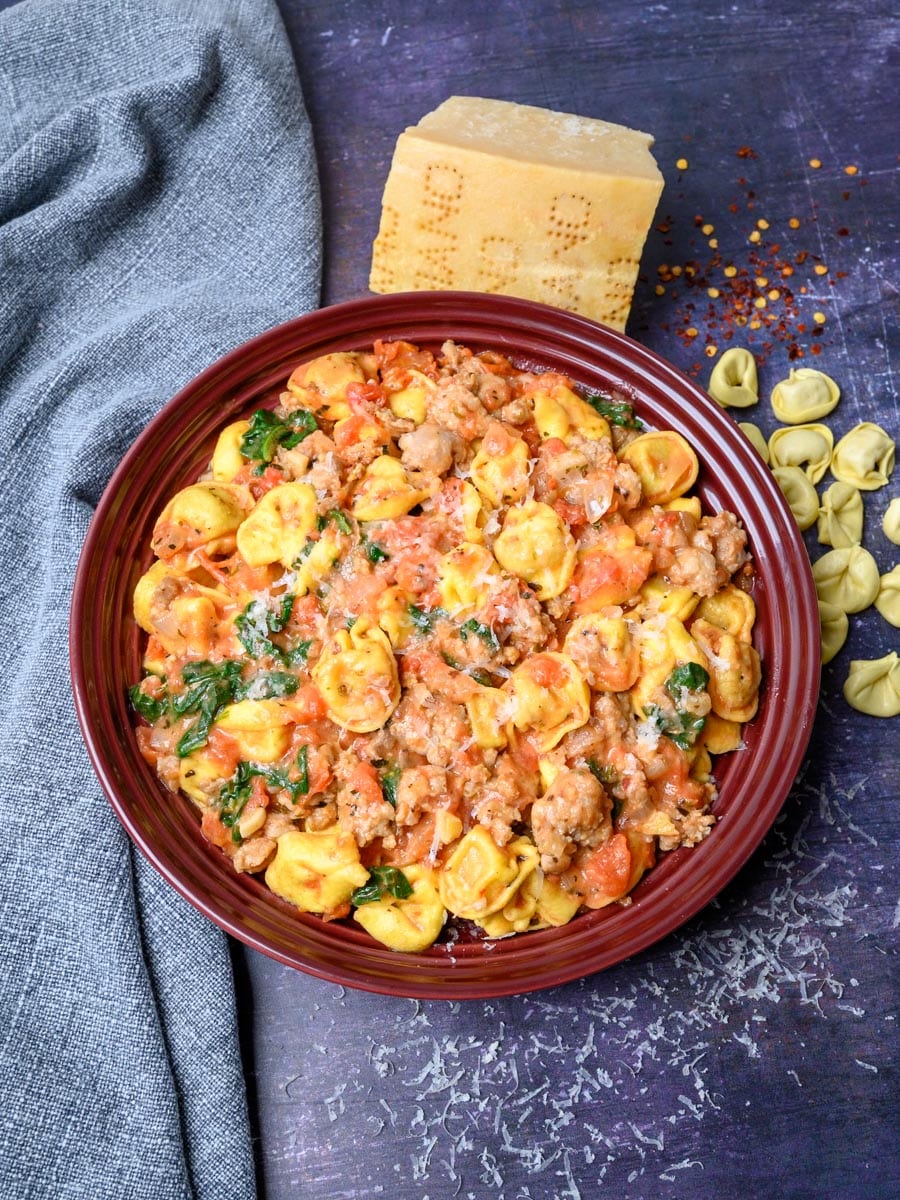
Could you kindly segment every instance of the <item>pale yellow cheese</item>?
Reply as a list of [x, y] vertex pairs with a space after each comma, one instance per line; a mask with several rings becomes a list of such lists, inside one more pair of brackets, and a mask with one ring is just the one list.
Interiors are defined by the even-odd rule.
[[664, 183], [650, 150], [652, 136], [619, 125], [509, 102], [453, 96], [399, 137], [384, 193], [380, 228], [374, 244], [370, 284], [372, 291], [467, 290], [506, 294], [549, 303], [623, 330], [628, 316], [642, 250]]

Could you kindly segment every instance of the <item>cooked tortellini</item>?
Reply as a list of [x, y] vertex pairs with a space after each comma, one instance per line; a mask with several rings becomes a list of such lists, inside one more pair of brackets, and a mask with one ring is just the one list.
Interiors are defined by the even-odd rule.
[[822, 372], [812, 368], [799, 368], [790, 370], [788, 379], [780, 381], [773, 389], [771, 395], [771, 404], [776, 417], [785, 424], [799, 424], [816, 421], [832, 412], [840, 400], [840, 390], [835, 381]]
[[874, 423], [864, 422], [856, 426], [841, 438], [834, 449], [831, 465], [832, 472], [836, 479], [866, 491], [876, 490], [886, 485], [893, 470], [895, 459], [895, 442], [881, 427]]
[[456, 916], [480, 922], [501, 910], [511, 901], [522, 884], [538, 868], [539, 856], [534, 844], [524, 838], [518, 838], [502, 847], [498, 846], [484, 827], [477, 825], [461, 839], [441, 870], [439, 878], [439, 894], [444, 907]]
[[[295, 366], [277, 404], [224, 424], [203, 477], [171, 496], [153, 531], [154, 564], [137, 579], [132, 600], [144, 675], [129, 691], [140, 749], [169, 790], [178, 788], [196, 810], [200, 834], [240, 873], [255, 873], [281, 901], [327, 922], [353, 920], [351, 941], [414, 956], [474, 925], [480, 941], [564, 926], [582, 912], [624, 902], [660, 852], [697, 845], [715, 824], [716, 756], [742, 752], [759, 691], [754, 572], [748, 537], [736, 513], [711, 510], [696, 491], [699, 459], [681, 432], [646, 429], [624, 394], [590, 395], [563, 374], [518, 368], [502, 354], [445, 343], [433, 350], [400, 340], [376, 340], [370, 349], [326, 353]], [[731, 402], [751, 380], [747, 364], [729, 356]], [[894, 576], [884, 577], [880, 603], [890, 620]]]
[[400, 687], [397, 665], [389, 639], [382, 629], [362, 616], [350, 629], [338, 630], [328, 641], [312, 672], [313, 678], [326, 703], [330, 719], [342, 728], [359, 733], [370, 732], [383, 726], [400, 701]]
[[422, 951], [432, 944], [439, 935], [446, 919], [446, 912], [436, 885], [436, 872], [423, 864], [412, 864], [404, 868], [403, 873], [412, 889], [412, 896], [399, 898], [387, 893], [375, 901], [356, 907], [353, 918], [372, 936], [391, 949], [411, 953]]
[[160, 559], [169, 559], [180, 552], [203, 548], [208, 553], [229, 552], [234, 547], [234, 536], [252, 503], [252, 497], [247, 489], [233, 484], [204, 481], [186, 487], [176, 494], [164, 508], [155, 526], [151, 543], [154, 551]]
[[848, 634], [849, 626], [849, 620], [845, 611], [837, 605], [820, 599], [818, 603], [821, 641], [821, 660], [824, 665], [831, 661], [844, 645]]
[[681, 496], [692, 487], [698, 475], [699, 465], [696, 455], [684, 437], [673, 431], [656, 431], [637, 436], [621, 453], [620, 458], [634, 468], [641, 481], [645, 502], [652, 504], [665, 504]]
[[891, 500], [885, 512], [882, 523], [882, 528], [886, 537], [895, 544], [900, 544], [900, 498], [896, 498]]
[[590, 715], [590, 690], [583, 676], [571, 658], [564, 654], [546, 652], [530, 656], [515, 670], [504, 688], [511, 692], [515, 700], [511, 722], [516, 729], [535, 735], [539, 750], [543, 752], [555, 746], [566, 733], [583, 725]]
[[485, 604], [500, 574], [499, 566], [493, 556], [482, 544], [464, 542], [441, 557], [438, 570], [438, 585], [442, 606], [452, 614]]
[[900, 564], [881, 576], [879, 590], [874, 602], [876, 608], [888, 623], [896, 627], [900, 627]]
[[574, 574], [576, 559], [576, 545], [571, 532], [557, 512], [547, 504], [536, 501], [527, 501], [508, 510], [500, 533], [494, 542], [493, 553], [499, 563], [507, 570], [518, 576], [534, 587], [538, 599], [547, 600], [559, 595], [566, 589]]
[[530, 455], [527, 445], [522, 438], [489, 429], [470, 466], [471, 482], [488, 504], [495, 508], [522, 500], [525, 496], [528, 488], [530, 475]]
[[240, 420], [230, 424], [219, 434], [210, 464], [214, 481], [220, 482], [231, 482], [244, 466], [246, 461], [241, 451], [242, 438], [250, 427], [250, 421]]
[[760, 429], [755, 423], [749, 422], [739, 422], [738, 426], [751, 443], [757, 452], [767, 465], [769, 462], [769, 453], [768, 444], [764, 435]]
[[217, 727], [229, 734], [245, 759], [263, 763], [275, 762], [284, 755], [290, 743], [293, 715], [289, 707], [274, 699], [244, 699], [225, 707], [218, 718]]
[[538, 387], [533, 394], [533, 406], [535, 423], [542, 439], [557, 438], [566, 441], [573, 431], [586, 438], [593, 439], [610, 438], [610, 429], [607, 420], [566, 385], [559, 383], [548, 389]]
[[756, 362], [752, 354], [744, 348], [732, 347], [723, 353], [713, 368], [708, 385], [709, 394], [723, 407], [750, 407], [758, 402], [758, 383]]
[[752, 639], [752, 632], [756, 617], [756, 605], [750, 593], [730, 583], [712, 596], [703, 598], [700, 602], [696, 614], [698, 618], [718, 627], [740, 640], [749, 643]]
[[777, 466], [771, 471], [788, 503], [800, 529], [804, 531], [816, 522], [819, 511], [819, 499], [816, 490], [803, 470], [797, 466]]
[[819, 424], [805, 424], [776, 430], [769, 439], [769, 461], [772, 468], [792, 466], [802, 467], [812, 484], [817, 484], [828, 469], [831, 459], [833, 444], [833, 435], [827, 426]]
[[819, 599], [835, 605], [847, 613], [859, 612], [871, 605], [878, 594], [880, 583], [878, 567], [872, 555], [859, 545], [829, 551], [813, 564], [812, 571]]
[[378, 457], [371, 462], [357, 488], [352, 505], [353, 515], [360, 521], [386, 520], [400, 517], [434, 494], [437, 489], [433, 484], [424, 484], [413, 479], [399, 460], [386, 454]]
[[290, 400], [286, 406], [297, 406], [305, 408], [317, 415], [335, 422], [348, 417], [351, 411], [347, 396], [347, 387], [352, 384], [365, 384], [366, 375], [359, 355], [355, 353], [339, 352], [321, 356], [299, 366], [292, 372], [287, 385]]
[[844, 697], [853, 708], [867, 715], [886, 718], [900, 715], [900, 658], [895, 650], [878, 660], [855, 660], [850, 663], [849, 673], [843, 688]]
[[266, 883], [271, 890], [304, 912], [333, 913], [348, 903], [354, 890], [367, 882], [370, 873], [360, 861], [359, 848], [353, 835], [338, 825], [328, 829], [311, 831], [289, 830], [278, 836], [276, 855], [265, 871]]
[[753, 645], [700, 618], [694, 621], [690, 632], [706, 656], [710, 673], [709, 690], [713, 712], [721, 718], [743, 724], [756, 714], [761, 673], [759, 656]]
[[243, 559], [253, 567], [279, 562], [285, 567], [291, 567], [300, 557], [317, 526], [317, 498], [315, 490], [310, 484], [301, 482], [287, 482], [275, 486], [260, 499], [237, 530], [237, 547]]
[[823, 494], [817, 520], [818, 539], [820, 543], [837, 548], [844, 548], [861, 543], [863, 530], [864, 512], [863, 501], [859, 489], [849, 484], [838, 481], [830, 486]]

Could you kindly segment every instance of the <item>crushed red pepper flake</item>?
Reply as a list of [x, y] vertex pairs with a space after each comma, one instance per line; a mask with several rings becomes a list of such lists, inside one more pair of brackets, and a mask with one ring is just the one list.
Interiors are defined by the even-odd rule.
[[[781, 345], [791, 360], [802, 359], [807, 352], [819, 353], [820, 345], [800, 346], [798, 336], [817, 337], [823, 333], [823, 313], [801, 321], [801, 307], [814, 298], [822, 305], [821, 288], [809, 286], [798, 274], [829, 276], [829, 269], [818, 254], [796, 245], [796, 231], [818, 221], [818, 205], [813, 201], [810, 214], [803, 221], [797, 216], [778, 218], [778, 213], [750, 221], [738, 263], [723, 257], [718, 238], [710, 236], [716, 229], [716, 221], [699, 211], [692, 217], [697, 239], [688, 239], [695, 255], [679, 263], [670, 261], [657, 266], [656, 295], [666, 295], [673, 308], [674, 322], [661, 327], [673, 330], [686, 347], [703, 340], [705, 356], [712, 357], [722, 343], [730, 342], [738, 331], [760, 361]], [[757, 194], [743, 174], [737, 180], [738, 191], [727, 206], [730, 214], [751, 213], [756, 206]], [[758, 154], [747, 145], [734, 152], [739, 159], [758, 159]], [[655, 228], [669, 234], [676, 224], [670, 214]], [[848, 237], [852, 233], [848, 227], [840, 227], [837, 236]], [[817, 169], [823, 165], [819, 159], [809, 159], [809, 165]], [[794, 244], [781, 247], [784, 237], [794, 238]], [[680, 244], [677, 234], [663, 244]], [[846, 278], [847, 271], [835, 272], [837, 278]], [[828, 278], [829, 288], [835, 288], [835, 277]], [[867, 181], [860, 179], [853, 181], [860, 186]], [[768, 284], [773, 277], [777, 287]]]

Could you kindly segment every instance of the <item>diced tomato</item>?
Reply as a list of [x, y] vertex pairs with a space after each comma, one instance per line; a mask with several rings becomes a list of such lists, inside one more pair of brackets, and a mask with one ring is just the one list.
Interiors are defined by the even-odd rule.
[[213, 809], [206, 809], [203, 814], [201, 822], [201, 832], [208, 841], [222, 849], [232, 843], [231, 831], [224, 826], [219, 815]]
[[316, 685], [311, 683], [299, 688], [289, 699], [288, 705], [298, 724], [302, 724], [323, 719], [327, 714], [327, 706]]
[[551, 688], [565, 684], [566, 680], [566, 674], [562, 664], [547, 655], [537, 654], [531, 657], [527, 664], [528, 675], [541, 687]]
[[285, 474], [281, 469], [273, 465], [269, 465], [261, 474], [256, 474], [258, 464], [247, 462], [240, 469], [231, 481], [234, 483], [247, 487], [256, 501], [276, 486], [285, 482]]
[[577, 529], [587, 523], [587, 516], [584, 509], [581, 505], [572, 504], [562, 499], [557, 499], [552, 506], [557, 513], [566, 525], [573, 529]]
[[365, 804], [375, 805], [383, 803], [383, 795], [376, 770], [372, 765], [366, 762], [358, 762], [348, 777], [347, 784], [350, 790], [357, 793], [361, 802]]
[[370, 418], [372, 407], [383, 406], [387, 398], [380, 384], [373, 382], [361, 383], [353, 381], [346, 386], [345, 397], [353, 413]]
[[260, 776], [254, 776], [251, 786], [251, 793], [245, 807], [247, 811], [259, 808], [268, 808], [270, 800], [270, 796], [265, 784], [264, 779]]
[[[355, 411], [351, 416], [341, 421], [335, 426], [333, 437], [337, 451], [342, 452], [362, 442], [376, 442], [383, 446], [387, 445], [390, 439], [388, 433], [368, 411], [362, 412]], [[350, 384], [350, 387], [363, 386]]]
[[207, 756], [214, 762], [223, 769], [225, 775], [230, 776], [234, 773], [240, 760], [240, 749], [236, 740], [222, 729], [215, 727], [210, 731], [206, 749]]
[[590, 854], [585, 860], [581, 868], [581, 874], [585, 890], [585, 902], [588, 907], [598, 907], [602, 904], [620, 897], [627, 892], [631, 878], [632, 856], [628, 841], [624, 834], [617, 833]]
[[586, 552], [576, 568], [571, 587], [571, 592], [576, 602], [576, 611], [581, 615], [596, 611], [605, 606], [622, 604], [637, 593], [649, 575], [652, 563], [652, 552], [644, 547], [623, 545], [610, 554], [602, 546], [592, 548]]

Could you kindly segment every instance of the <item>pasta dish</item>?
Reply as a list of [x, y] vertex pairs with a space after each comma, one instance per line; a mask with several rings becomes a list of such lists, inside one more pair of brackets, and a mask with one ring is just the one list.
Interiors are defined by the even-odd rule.
[[392, 340], [360, 352], [331, 353], [296, 366], [275, 409], [261, 409], [221, 430], [205, 475], [170, 498], [153, 527], [153, 563], [134, 589], [134, 616], [147, 635], [141, 681], [130, 690], [141, 751], [170, 791], [182, 791], [198, 808], [203, 836], [227, 855], [236, 871], [262, 874], [269, 889], [300, 910], [332, 920], [351, 916], [376, 939], [396, 951], [420, 952], [465, 921], [489, 939], [567, 923], [584, 910], [624, 902], [660, 852], [697, 845], [715, 824], [713, 757], [740, 748], [743, 725], [756, 715], [760, 660], [753, 643], [752, 561], [736, 514], [704, 512], [694, 488], [699, 468], [694, 450], [677, 431], [645, 429], [624, 398], [586, 394], [562, 374], [521, 369], [500, 354], [447, 343], [435, 351]]

